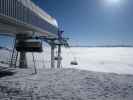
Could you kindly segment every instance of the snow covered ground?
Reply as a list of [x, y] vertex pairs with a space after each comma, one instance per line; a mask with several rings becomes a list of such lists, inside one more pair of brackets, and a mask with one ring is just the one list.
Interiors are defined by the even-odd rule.
[[[130, 48], [120, 47], [116, 48], [112, 47], [106, 48], [108, 47], [96, 47], [92, 48], [82, 47], [74, 47], [70, 49], [66, 48], [63, 48], [62, 51], [62, 58], [63, 56], [62, 67], [65, 68], [73, 68], [85, 70], [101, 72], [108, 72], [122, 74], [133, 74], [133, 48], [129, 47]], [[46, 47], [45, 47], [43, 53], [35, 53], [36, 65], [39, 68], [50, 68], [50, 48]], [[9, 61], [9, 59], [11, 56], [11, 54], [6, 51], [2, 50], [0, 50], [0, 60]], [[28, 65], [32, 67], [33, 65], [33, 63], [31, 53], [28, 53], [27, 55], [28, 61]], [[79, 65], [75, 66], [73, 66], [69, 63], [74, 60], [76, 59]]]
[[[110, 72], [122, 74], [133, 74], [133, 48], [122, 48], [124, 47], [114, 48], [113, 47], [111, 48], [104, 47], [98, 48], [100, 47], [94, 48], [81, 48], [76, 47], [71, 49], [71, 54], [69, 53], [70, 51], [69, 49], [65, 49], [63, 53], [63, 67], [71, 67], [75, 68], [88, 70], [92, 71], [105, 72]], [[76, 58], [79, 64], [78, 66], [72, 66], [70, 65], [70, 61], [73, 59], [71, 55], [76, 56]]]
[[[128, 47], [126, 48], [120, 47], [116, 48], [112, 47], [96, 47], [92, 48], [82, 47], [74, 47], [70, 49], [63, 48], [62, 53], [63, 60], [62, 64], [63, 68], [73, 68], [85, 70], [101, 72], [106, 72], [122, 74], [133, 74], [133, 48]], [[50, 67], [50, 48], [45, 47], [44, 49], [44, 53], [35, 54], [36, 62], [36, 66], [37, 64], [38, 68]], [[70, 65], [70, 62], [74, 60], [76, 59], [79, 65], [78, 66], [74, 66]], [[29, 61], [29, 65], [33, 66], [31, 54], [28, 54]]]
[[[23, 69], [11, 69], [11, 71], [8, 69], [6, 70], [9, 76], [6, 75], [5, 78], [0, 72], [0, 100], [133, 100], [133, 61], [132, 63], [133, 55], [133, 48], [84, 48], [74, 47], [76, 48], [67, 49], [63, 48], [63, 54], [62, 52], [63, 60], [62, 65], [65, 69], [45, 69], [49, 67], [50, 67], [50, 48], [44, 48], [44, 53], [39, 53], [35, 54], [36, 62], [36, 64], [38, 68], [38, 74], [36, 75], [30, 75], [33, 73], [33, 65], [32, 58], [31, 54], [27, 54], [28, 60], [28, 64], [32, 69], [30, 68], [25, 70]], [[0, 54], [1, 59], [5, 59], [5, 61], [9, 59], [9, 54], [4, 51], [3, 50]], [[70, 65], [70, 63], [73, 59], [73, 56], [77, 57], [75, 59], [78, 61], [79, 65], [75, 66]], [[13, 76], [11, 75], [12, 70], [15, 74]], [[107, 72], [108, 73], [103, 73], [103, 72]], [[124, 75], [127, 74], [129, 75]]]
[[133, 100], [133, 76], [131, 75], [123, 75], [104, 73], [94, 72], [78, 70], [74, 69], [41, 69], [37, 75], [30, 75], [32, 71], [24, 70], [20, 70], [16, 72], [18, 73], [12, 76], [1, 77], [0, 80], [0, 100]]

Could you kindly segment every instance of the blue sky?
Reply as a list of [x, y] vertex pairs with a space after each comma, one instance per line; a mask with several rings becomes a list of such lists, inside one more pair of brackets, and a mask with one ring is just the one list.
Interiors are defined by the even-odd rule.
[[[106, 2], [110, 0], [33, 0], [33, 1], [48, 13], [57, 19], [58, 22], [61, 29], [65, 30], [65, 36], [70, 38], [70, 43], [73, 45], [96, 45], [107, 44], [105, 45], [114, 44], [132, 44], [133, 42], [133, 0], [117, 0], [119, 1], [118, 3], [108, 2]], [[0, 38], [0, 42], [4, 40]]]
[[69, 37], [70, 37], [71, 43], [74, 45], [85, 45], [110, 44], [132, 44], [133, 42], [133, 0], [119, 0], [119, 2], [115, 4], [116, 3], [110, 2], [111, 3], [107, 2], [109, 0], [32, 0], [47, 12], [58, 20], [60, 26], [64, 31], [65, 29], [65, 35]]

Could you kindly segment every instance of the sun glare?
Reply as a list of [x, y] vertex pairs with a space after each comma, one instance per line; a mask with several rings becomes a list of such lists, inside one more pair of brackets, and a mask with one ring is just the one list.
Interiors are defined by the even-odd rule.
[[107, 5], [113, 6], [114, 5], [121, 5], [123, 1], [124, 0], [104, 0], [104, 4]]
[[112, 8], [116, 7], [120, 7], [120, 9], [123, 5], [124, 4], [125, 5], [126, 4], [126, 0], [99, 0], [102, 1], [101, 4], [106, 7], [114, 7]]
[[106, 0], [107, 2], [108, 3], [113, 4], [117, 4], [121, 3], [121, 0]]

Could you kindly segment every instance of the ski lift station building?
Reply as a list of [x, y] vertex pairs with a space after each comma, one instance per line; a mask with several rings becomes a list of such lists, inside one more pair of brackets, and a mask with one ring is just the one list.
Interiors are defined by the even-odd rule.
[[57, 35], [58, 31], [58, 25], [56, 19], [55, 19], [49, 15], [44, 11], [36, 5], [30, 0], [0, 0], [0, 32], [8, 33], [8, 35], [15, 35], [24, 32], [36, 32], [39, 34], [37, 35], [47, 36], [51, 36], [55, 37]]
[[[54, 43], [53, 40], [57, 39], [57, 40], [61, 40], [62, 39], [58, 39], [59, 31], [58, 23], [57, 23], [56, 19], [52, 17], [44, 11], [38, 6], [31, 1], [33, 0], [0, 0], [0, 33], [2, 33], [2, 35], [7, 35], [12, 36], [16, 38], [18, 34], [25, 34], [22, 36], [28, 36], [29, 34], [32, 38], [34, 34], [34, 36], [45, 37], [46, 42], [47, 41], [50, 41], [50, 43], [51, 49], [51, 66], [54, 67], [54, 46], [55, 44]], [[19, 57], [22, 58], [24, 60], [25, 58], [23, 57]], [[25, 42], [25, 40], [24, 40], [20, 42]], [[59, 50], [59, 54], [61, 51], [61, 50]], [[22, 39], [27, 38], [25, 37]], [[21, 55], [24, 56], [24, 54]], [[54, 44], [54, 45], [51, 45], [52, 44]], [[25, 52], [20, 52], [23, 53]], [[58, 48], [60, 49], [60, 47]], [[59, 55], [60, 57], [60, 54]]]

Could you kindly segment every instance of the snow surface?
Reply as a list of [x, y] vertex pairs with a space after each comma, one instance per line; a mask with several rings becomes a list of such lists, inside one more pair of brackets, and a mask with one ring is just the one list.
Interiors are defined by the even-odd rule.
[[[63, 60], [62, 65], [65, 69], [45, 69], [50, 67], [50, 48], [44, 48], [44, 53], [36, 53], [35, 56], [36, 60], [36, 64], [38, 68], [38, 74], [36, 75], [32, 75], [33, 71], [34, 73], [33, 66], [32, 57], [30, 53], [27, 54], [29, 69], [25, 70], [21, 69], [7, 69], [7, 70], [4, 68], [7, 72], [9, 76], [4, 75], [6, 76], [4, 77], [0, 72], [0, 100], [133, 100], [133, 74], [133, 61], [132, 63], [133, 55], [133, 48], [84, 48], [74, 47], [76, 48], [67, 49], [63, 48], [63, 54], [62, 52]], [[9, 54], [4, 51], [3, 51], [1, 52], [0, 53], [0, 59], [4, 60], [5, 61], [9, 59], [10, 58]], [[73, 59], [73, 56], [75, 56], [74, 61], [75, 59], [78, 61], [79, 65], [75, 66], [70, 65], [70, 63]], [[9, 74], [10, 70], [15, 73], [12, 77], [10, 72], [10, 74]], [[103, 73], [103, 72], [107, 72], [108, 73]], [[124, 75], [127, 74], [129, 75]]]
[[[85, 70], [100, 72], [106, 72], [122, 74], [133, 74], [133, 48], [129, 47], [96, 47], [92, 48], [88, 47], [72, 47], [71, 49], [67, 48], [63, 48], [62, 51], [62, 58], [63, 56], [62, 67], [65, 68], [73, 68]], [[50, 68], [50, 48], [46, 47], [44, 47], [44, 52], [42, 53], [35, 53], [36, 65], [39, 68]], [[9, 61], [11, 54], [6, 51], [2, 50], [0, 50], [0, 60]], [[28, 53], [27, 56], [28, 64], [31, 68], [33, 65], [33, 61], [31, 53]], [[79, 65], [75, 66], [73, 66], [69, 63], [74, 60], [78, 60], [77, 61]], [[57, 51], [58, 50], [54, 51], [57, 52]]]
[[0, 83], [0, 100], [133, 100], [133, 76], [131, 75], [122, 75], [105, 73], [95, 72], [85, 71], [73, 69], [41, 69], [37, 75], [30, 75], [28, 74], [33, 73], [29, 70], [20, 70], [16, 72], [18, 73], [12, 76], [2, 77], [1, 76]]
[[74, 56], [76, 56], [76, 58], [79, 64], [78, 66], [70, 66], [70, 61], [73, 59], [69, 52], [70, 52], [70, 50], [68, 49], [64, 49], [63, 52], [63, 67], [71, 67], [81, 69], [93, 71], [103, 72], [107, 72], [123, 74], [133, 74], [133, 48], [122, 48], [124, 47], [115, 48], [111, 47], [111, 48], [104, 47], [98, 48], [100, 47], [94, 48], [81, 48], [76, 47], [71, 49], [71, 53]]
[[[106, 72], [122, 74], [133, 74], [133, 48], [127, 47], [107, 47], [96, 47], [92, 48], [86, 47], [74, 47], [70, 49], [68, 48], [63, 48], [62, 51], [62, 55], [63, 59], [62, 66], [64, 68], [73, 68], [85, 70], [100, 72]], [[36, 60], [36, 64], [38, 67], [39, 68], [50, 67], [50, 48], [45, 47], [43, 53], [36, 53], [35, 56]], [[31, 54], [28, 54], [29, 61], [29, 66], [33, 66], [33, 64]], [[76, 59], [79, 65], [75, 66], [70, 65], [70, 62]]]

